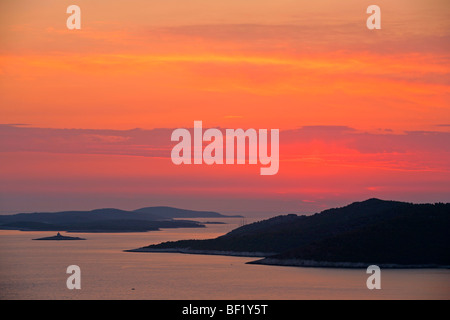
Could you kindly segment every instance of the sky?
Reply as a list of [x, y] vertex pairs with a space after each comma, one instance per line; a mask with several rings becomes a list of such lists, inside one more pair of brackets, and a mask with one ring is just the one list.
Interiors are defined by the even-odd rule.
[[[185, 208], [254, 215], [262, 214], [311, 213], [373, 197], [412, 202], [450, 202], [450, 25], [448, 0], [361, 1], [237, 0], [76, 1], [46, 0], [39, 1], [3, 0], [0, 6], [0, 213], [91, 209], [105, 207], [132, 209], [154, 205], [167, 205]], [[174, 165], [169, 157], [172, 148], [171, 133], [175, 128], [192, 128], [194, 121], [202, 121], [204, 128], [280, 129], [280, 169], [275, 176], [260, 176], [259, 165]], [[366, 27], [367, 7], [376, 3], [381, 9], [381, 30], [370, 30]], [[67, 30], [67, 7], [73, 3], [81, 7], [81, 30]]]

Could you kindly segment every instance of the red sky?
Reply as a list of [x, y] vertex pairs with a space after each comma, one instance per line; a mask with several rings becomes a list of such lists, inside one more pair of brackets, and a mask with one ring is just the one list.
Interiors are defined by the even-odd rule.
[[[7, 212], [117, 207], [129, 209], [150, 205], [170, 205], [188, 208], [247, 213], [315, 212], [326, 208], [372, 197], [418, 202], [450, 201], [450, 193], [449, 4], [445, 1], [377, 1], [382, 13], [382, 30], [367, 30], [366, 25], [368, 1], [235, 1], [77, 1], [82, 13], [82, 30], [67, 30], [65, 9], [73, 2], [56, 0], [40, 1], [3, 0], [0, 5], [0, 161], [0, 212]], [[280, 129], [280, 172], [274, 176], [259, 176], [259, 165], [229, 166], [174, 166], [170, 160], [170, 131], [181, 127], [192, 128], [194, 120], [203, 120], [203, 127]]]

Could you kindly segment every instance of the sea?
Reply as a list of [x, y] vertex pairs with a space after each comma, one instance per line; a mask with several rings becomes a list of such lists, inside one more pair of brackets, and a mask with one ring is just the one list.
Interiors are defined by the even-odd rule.
[[[61, 232], [62, 235], [81, 237], [87, 239], [80, 241], [32, 241], [36, 238], [52, 236], [57, 232], [47, 232], [0, 230], [0, 300], [71, 299], [96, 300], [258, 300], [293, 300], [392, 299], [396, 300], [413, 299], [448, 300], [450, 296], [450, 269], [381, 269], [381, 289], [369, 290], [366, 283], [369, 276], [366, 269], [322, 268], [312, 268], [254, 265], [245, 263], [257, 259], [253, 257], [244, 257], [172, 253], [148, 253], [123, 251], [166, 241], [215, 238], [239, 226], [243, 219], [238, 218], [216, 219], [196, 219], [197, 221], [226, 222], [225, 224], [207, 224], [205, 228], [183, 228], [137, 233], [71, 233]], [[67, 273], [67, 268], [73, 264], [80, 268], [80, 289], [69, 289], [66, 283], [71, 274]]]

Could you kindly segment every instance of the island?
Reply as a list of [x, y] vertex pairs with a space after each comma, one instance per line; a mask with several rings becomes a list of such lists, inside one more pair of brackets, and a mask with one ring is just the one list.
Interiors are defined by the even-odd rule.
[[112, 208], [95, 209], [90, 211], [72, 211], [50, 212], [23, 213], [8, 215], [0, 215], [0, 230], [43, 231], [87, 232], [92, 233], [142, 232], [155, 231], [165, 228], [205, 228], [208, 223], [203, 223], [188, 219], [195, 218], [218, 218], [223, 219], [240, 217], [242, 216], [234, 216], [224, 215], [217, 212], [207, 211], [197, 211], [170, 207], [158, 206], [156, 207], [146, 207], [130, 211]]
[[360, 202], [355, 202], [343, 207], [330, 209], [311, 215], [298, 215], [294, 214], [282, 215], [239, 227], [224, 235], [213, 239], [170, 241], [129, 250], [127, 252], [172, 252], [199, 254], [214, 254], [256, 257], [263, 258], [249, 263], [255, 264], [309, 267], [330, 267], [365, 268], [369, 265], [374, 264], [384, 268], [449, 268], [450, 264], [450, 203], [416, 204], [397, 201], [388, 201], [373, 198]]
[[31, 240], [54, 240], [58, 241], [63, 240], [86, 240], [86, 239], [78, 237], [65, 236], [61, 235], [58, 231], [57, 235], [49, 237], [46, 237], [34, 239]]

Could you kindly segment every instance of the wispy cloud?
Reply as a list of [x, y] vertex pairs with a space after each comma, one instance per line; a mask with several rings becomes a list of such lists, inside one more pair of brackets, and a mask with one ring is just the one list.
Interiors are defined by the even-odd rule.
[[[347, 126], [307, 126], [292, 130], [281, 130], [280, 135], [280, 161], [320, 162], [326, 165], [340, 166], [381, 167], [386, 169], [450, 171], [450, 132], [426, 131], [415, 131], [400, 133], [385, 132], [379, 133], [363, 132]], [[170, 158], [170, 152], [174, 144], [170, 139], [172, 128], [166, 128], [146, 130], [142, 129], [123, 130], [79, 129], [61, 129], [26, 127], [10, 125], [0, 125], [0, 152], [38, 152], [80, 154], [94, 154], [140, 156], [158, 158]]]

